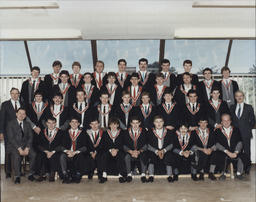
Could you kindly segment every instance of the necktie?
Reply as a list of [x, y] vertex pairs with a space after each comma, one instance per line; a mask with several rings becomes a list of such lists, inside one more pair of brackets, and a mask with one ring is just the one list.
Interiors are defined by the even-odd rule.
[[112, 84], [110, 89], [112, 94], [113, 89], [113, 85]]
[[142, 81], [144, 82], [145, 77], [145, 73], [143, 71], [142, 76]]
[[183, 136], [182, 146], [186, 145], [185, 144], [185, 136]]
[[205, 133], [206, 132], [202, 131], [203, 140], [205, 140]]
[[136, 136], [137, 138], [137, 133], [135, 131], [134, 136], [134, 146], [135, 150], [137, 147]]
[[74, 82], [76, 86], [77, 77], [76, 79], [76, 77], [78, 76], [75, 75]]
[[34, 80], [32, 86], [32, 92], [33, 94], [35, 90], [35, 86], [36, 80]]
[[133, 98], [134, 97], [135, 99], [136, 95], [136, 91], [134, 86]]
[[52, 138], [52, 131], [50, 131], [49, 136], [49, 138]]
[[194, 113], [195, 110], [195, 106], [196, 105], [192, 104], [192, 109]]
[[170, 107], [170, 104], [167, 104], [167, 108], [169, 111]]
[[165, 72], [164, 77], [166, 80], [167, 74], [167, 73]]
[[123, 81], [123, 73], [121, 73], [121, 81]]
[[104, 106], [103, 109], [103, 114], [104, 112], [103, 119], [103, 126], [105, 129], [106, 125], [106, 114], [105, 116], [106, 110], [106, 106]]
[[37, 111], [40, 112], [40, 104], [37, 104]]
[[237, 104], [239, 105], [237, 116], [239, 120], [241, 116], [241, 104]]
[[[72, 140], [72, 148], [74, 152], [76, 149], [76, 145], [75, 144], [76, 142]], [[73, 139], [75, 136], [75, 131], [73, 131]]]
[[144, 108], [145, 113], [148, 114], [148, 107], [146, 105]]
[[95, 131], [94, 136], [94, 144], [96, 144], [98, 137], [97, 133]]
[[15, 110], [16, 112], [18, 108], [17, 107], [17, 101], [15, 101]]
[[62, 87], [63, 92], [65, 88], [65, 84], [63, 82]]
[[22, 139], [24, 136], [24, 132], [22, 127], [22, 123], [21, 121], [19, 125], [22, 133]]
[[101, 73], [99, 73], [99, 86], [100, 88], [102, 84]]
[[79, 109], [81, 112], [82, 110], [82, 104], [81, 102]]

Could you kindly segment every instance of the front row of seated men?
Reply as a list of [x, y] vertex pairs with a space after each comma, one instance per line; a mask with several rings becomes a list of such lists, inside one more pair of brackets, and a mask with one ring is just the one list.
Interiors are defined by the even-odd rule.
[[180, 173], [191, 173], [191, 178], [195, 181], [200, 180], [204, 180], [204, 173], [208, 172], [209, 179], [216, 180], [214, 174], [217, 170], [222, 172], [220, 179], [225, 179], [226, 167], [230, 162], [234, 165], [237, 179], [243, 179], [243, 173], [248, 165], [249, 161], [243, 150], [241, 136], [239, 130], [231, 125], [231, 118], [229, 114], [224, 113], [221, 117], [221, 126], [215, 130], [211, 130], [208, 126], [208, 120], [202, 116], [198, 119], [199, 127], [193, 131], [189, 130], [189, 126], [184, 122], [178, 125], [177, 130], [169, 130], [165, 125], [163, 116], [157, 115], [153, 117], [153, 128], [144, 129], [141, 125], [141, 121], [138, 117], [134, 116], [130, 118], [130, 126], [124, 130], [120, 129], [119, 125], [119, 120], [114, 117], [109, 118], [108, 130], [102, 130], [97, 117], [92, 116], [89, 121], [89, 125], [90, 129], [80, 129], [80, 119], [72, 116], [69, 120], [70, 129], [62, 130], [56, 127], [57, 123], [55, 118], [50, 116], [46, 120], [46, 128], [38, 134], [33, 134], [32, 129], [27, 121], [25, 121], [27, 111], [23, 108], [19, 108], [16, 113], [17, 119], [10, 121], [7, 127], [8, 141], [8, 146], [11, 150], [12, 163], [14, 171], [15, 183], [20, 183], [21, 169], [20, 170], [22, 158], [28, 156], [30, 163], [28, 179], [32, 181], [43, 181], [48, 177], [50, 181], [54, 181], [56, 171], [64, 183], [80, 182], [83, 175], [88, 175], [88, 179], [92, 179], [95, 169], [97, 169], [99, 183], [105, 183], [109, 172], [112, 168], [116, 168], [120, 183], [131, 182], [135, 171], [136, 166], [140, 172], [142, 182], [154, 182], [154, 175], [160, 167], [165, 168], [168, 182], [178, 181], [178, 177]]

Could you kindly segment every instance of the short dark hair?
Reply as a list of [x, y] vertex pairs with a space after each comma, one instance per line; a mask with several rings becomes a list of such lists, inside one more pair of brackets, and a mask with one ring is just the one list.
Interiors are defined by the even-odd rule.
[[122, 92], [122, 97], [125, 95], [130, 95], [129, 91], [125, 90], [123, 91]]
[[207, 121], [208, 123], [208, 121], [207, 117], [203, 115], [204, 116], [200, 116], [198, 122], [199, 123], [201, 121]]
[[72, 116], [70, 119], [70, 123], [72, 120], [76, 120], [80, 123], [81, 123], [79, 118], [76, 116]]
[[75, 66], [79, 66], [80, 70], [81, 68], [81, 64], [79, 62], [75, 61], [74, 63], [73, 61], [72, 68]]
[[225, 66], [221, 68], [221, 74], [223, 74], [223, 71], [229, 71], [229, 74], [231, 72], [230, 68], [226, 66]]
[[97, 60], [95, 64], [96, 67], [97, 63], [101, 63], [103, 66], [104, 68], [104, 62], [101, 60]]
[[211, 93], [214, 91], [219, 91], [220, 93], [220, 89], [218, 87], [214, 87], [211, 89]]
[[162, 119], [164, 122], [164, 118], [160, 115], [156, 115], [153, 120], [154, 121], [157, 119]]
[[16, 90], [20, 93], [18, 88], [12, 87], [10, 91], [10, 93], [15, 90]]
[[135, 77], [139, 79], [140, 78], [138, 73], [136, 72], [134, 72], [132, 73], [130, 78]]
[[156, 78], [159, 78], [160, 77], [164, 79], [165, 78], [163, 73], [160, 72], [156, 74]]
[[110, 72], [107, 74], [107, 78], [111, 77], [115, 77], [116, 80], [116, 73], [114, 72]]
[[141, 62], [146, 62], [146, 64], [148, 64], [148, 60], [146, 58], [143, 58], [139, 59], [139, 63], [138, 61], [139, 65]]
[[34, 96], [39, 95], [43, 96], [43, 92], [40, 90], [36, 90], [34, 94]]
[[40, 68], [38, 66], [34, 66], [33, 68], [32, 66], [31, 72], [34, 70], [38, 71], [40, 74]]
[[178, 125], [178, 129], [179, 129], [183, 126], [185, 126], [188, 130], [189, 126], [187, 122], [183, 122]]
[[165, 63], [171, 64], [169, 63], [171, 62], [167, 59], [162, 59], [161, 61], [161, 65]]
[[93, 77], [91, 73], [89, 72], [85, 72], [83, 76], [90, 75], [92, 79], [92, 77]]
[[141, 122], [141, 121], [138, 116], [132, 116], [130, 120], [130, 123], [135, 120]]
[[182, 77], [183, 79], [185, 74], [186, 75], [190, 77], [191, 79], [192, 77], [192, 75], [190, 73], [186, 72], [185, 71], [182, 75]]
[[52, 116], [49, 116], [46, 120], [46, 121], [50, 120], [56, 122], [57, 122], [56, 118]]
[[62, 67], [62, 63], [58, 60], [57, 60], [53, 62], [52, 67], [57, 66], [58, 66]]
[[53, 97], [53, 98], [56, 97], [61, 97], [62, 100], [63, 98], [63, 97], [62, 93], [58, 92], [56, 92]]
[[109, 125], [110, 126], [112, 124], [116, 124], [120, 125], [119, 120], [115, 117], [111, 117], [109, 120], [108, 126]]
[[64, 74], [68, 76], [69, 78], [69, 72], [67, 70], [63, 70], [60, 72], [60, 76], [62, 76]]
[[21, 110], [25, 111], [26, 113], [26, 109], [23, 107], [21, 107], [17, 109], [16, 113], [20, 111]]
[[197, 94], [196, 90], [192, 89], [190, 89], [187, 94], [189, 96], [191, 94], [196, 94], [197, 96]]
[[171, 94], [173, 97], [173, 92], [171, 88], [170, 87], [166, 87], [164, 91], [163, 96], [163, 98], [165, 94]]
[[89, 120], [90, 125], [91, 123], [96, 121], [99, 122], [98, 118], [96, 116], [92, 116]]
[[118, 65], [122, 62], [126, 63], [124, 64], [127, 65], [127, 63], [125, 59], [119, 59], [118, 61]]
[[210, 67], [205, 67], [207, 68], [203, 69], [203, 73], [204, 75], [205, 71], [210, 71], [212, 75], [213, 72], [212, 69], [208, 68]]
[[76, 91], [76, 96], [78, 92], [83, 92], [85, 96], [85, 94], [86, 94], [84, 90], [82, 88], [78, 88]]
[[191, 64], [192, 66], [192, 61], [187, 59], [188, 60], [184, 60], [183, 65], [184, 66], [186, 64]]
[[141, 93], [141, 97], [146, 96], [148, 96], [150, 99], [150, 93], [146, 91], [144, 91]]
[[109, 94], [107, 90], [101, 90], [100, 93], [100, 97], [103, 95], [108, 95], [109, 98]]

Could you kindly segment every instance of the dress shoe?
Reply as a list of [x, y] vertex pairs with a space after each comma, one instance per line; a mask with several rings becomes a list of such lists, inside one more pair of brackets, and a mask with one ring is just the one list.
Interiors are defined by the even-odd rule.
[[[49, 176], [49, 182], [54, 182], [55, 180], [55, 172], [51, 172]], [[64, 179], [64, 176], [63, 177]]]
[[236, 175], [235, 178], [239, 180], [243, 180], [244, 178], [244, 176], [242, 175]]
[[193, 181], [198, 181], [198, 179], [196, 175], [197, 174], [191, 174], [191, 177]]
[[226, 177], [223, 173], [219, 178], [219, 180], [224, 180], [222, 181], [226, 180]]
[[71, 182], [68, 174], [66, 174], [63, 176], [63, 180], [62, 183], [65, 184], [69, 184]]
[[11, 174], [10, 173], [6, 173], [6, 179], [9, 178], [11, 178]]
[[124, 177], [119, 177], [119, 183], [123, 183], [127, 181], [126, 180]]
[[147, 181], [147, 182], [151, 182], [151, 184], [154, 180], [154, 177], [152, 176], [150, 176]]
[[142, 183], [146, 183], [147, 181], [146, 177], [144, 175], [143, 177], [142, 175], [141, 180]]
[[179, 179], [178, 175], [174, 175], [173, 177], [173, 181], [178, 181], [178, 177]]
[[217, 179], [213, 173], [209, 173], [208, 178], [213, 181], [217, 180]]
[[132, 176], [128, 176], [126, 180], [128, 183], [132, 181]]
[[36, 180], [35, 179], [33, 175], [29, 175], [28, 178], [28, 180], [32, 181]]
[[14, 183], [16, 184], [20, 184], [20, 177], [16, 177]]
[[93, 172], [90, 172], [88, 175], [88, 179], [91, 180], [93, 179]]
[[200, 173], [198, 180], [203, 181], [204, 181], [204, 173]]
[[35, 180], [38, 182], [41, 182], [46, 180], [46, 176], [41, 176]]
[[167, 179], [167, 181], [171, 183], [175, 181], [174, 180], [170, 175]]
[[101, 183], [101, 184], [106, 182], [107, 180], [107, 178], [102, 177], [99, 179], [99, 183]]

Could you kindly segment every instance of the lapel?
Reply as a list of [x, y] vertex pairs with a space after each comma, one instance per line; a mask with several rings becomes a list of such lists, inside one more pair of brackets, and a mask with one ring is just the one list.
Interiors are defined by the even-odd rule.
[[11, 102], [11, 100], [9, 100], [8, 103], [8, 105], [10, 109], [12, 112], [10, 113], [16, 113], [14, 108]]

